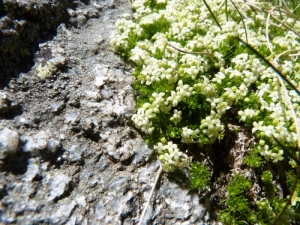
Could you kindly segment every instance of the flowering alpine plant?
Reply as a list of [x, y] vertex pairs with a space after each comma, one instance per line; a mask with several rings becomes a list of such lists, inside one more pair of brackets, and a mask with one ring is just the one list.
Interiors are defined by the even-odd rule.
[[[269, 224], [284, 207], [284, 203], [290, 201], [294, 203], [288, 207], [289, 217], [283, 217], [277, 221], [286, 224], [294, 218], [300, 204], [300, 185], [292, 192], [293, 182], [297, 182], [295, 169], [298, 155], [296, 150], [298, 142], [297, 126], [300, 115], [300, 98], [295, 89], [285, 83], [281, 78], [282, 75], [296, 87], [300, 86], [300, 22], [299, 18], [291, 16], [286, 9], [255, 1], [193, 0], [133, 0], [131, 3], [133, 14], [124, 15], [116, 24], [116, 30], [110, 41], [112, 49], [133, 66], [134, 86], [137, 93], [137, 111], [131, 118], [134, 124], [144, 135], [146, 142], [153, 145], [165, 172], [172, 172], [189, 168], [192, 187], [202, 189], [209, 186], [210, 167], [195, 161], [192, 154], [188, 151], [188, 146], [198, 146], [199, 151], [223, 139], [228, 131], [228, 121], [235, 122], [236, 126], [249, 129], [247, 135], [254, 140], [253, 145], [249, 147], [243, 156], [243, 165], [254, 174], [261, 177], [260, 188], [266, 193], [273, 193], [262, 195], [256, 193], [254, 197], [249, 194], [258, 180], [241, 171], [231, 174], [227, 187], [227, 198], [218, 218], [226, 224]], [[285, 181], [277, 181], [271, 166], [277, 164], [284, 167]], [[280, 196], [279, 183], [284, 182], [286, 195]], [[280, 71], [281, 76], [268, 64], [266, 60]], [[287, 157], [285, 150], [286, 149], [295, 157]], [[260, 55], [255, 54], [251, 48], [255, 49]], [[282, 218], [288, 218], [284, 222]]]

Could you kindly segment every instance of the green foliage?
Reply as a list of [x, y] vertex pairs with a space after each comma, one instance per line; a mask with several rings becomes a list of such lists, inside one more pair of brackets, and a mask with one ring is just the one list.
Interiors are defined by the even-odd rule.
[[229, 182], [227, 188], [228, 196], [225, 201], [226, 209], [222, 210], [219, 215], [219, 220], [225, 224], [233, 225], [254, 223], [256, 219], [255, 215], [251, 209], [249, 201], [249, 193], [251, 185], [250, 181], [245, 177], [237, 173]]
[[262, 158], [258, 155], [249, 155], [251, 156], [246, 156], [244, 159], [244, 163], [249, 166], [252, 167], [260, 167], [263, 163], [263, 162]]
[[270, 2], [274, 5], [279, 6], [287, 6], [289, 10], [297, 16], [300, 17], [300, 5], [299, 1], [295, 0], [284, 0], [286, 1], [280, 0], [267, 0]]
[[150, 39], [152, 38], [154, 34], [159, 33], [159, 32], [162, 33], [166, 32], [169, 28], [170, 26], [170, 22], [164, 18], [158, 20], [156, 20], [151, 24], [144, 25], [140, 26], [144, 29], [144, 34], [143, 38], [146, 39]]
[[[210, 182], [210, 173], [214, 168], [207, 167], [191, 158], [195, 153], [182, 148], [191, 145], [199, 147], [199, 152], [207, 148], [216, 141], [228, 136], [226, 124], [232, 122], [252, 132], [235, 131], [239, 139], [235, 144], [243, 147], [233, 155], [238, 162], [242, 159], [241, 173], [235, 174], [232, 169], [225, 177], [231, 177], [227, 187], [227, 195], [218, 218], [225, 224], [255, 224], [268, 225], [279, 215], [289, 201], [287, 196], [291, 194], [296, 172], [293, 168], [297, 167], [296, 153], [297, 139], [296, 129], [287, 98], [283, 94], [283, 88], [278, 79], [284, 79], [287, 83], [286, 87], [297, 117], [300, 117], [300, 97], [292, 91], [300, 81], [300, 61], [297, 51], [285, 52], [299, 46], [300, 23], [296, 16], [287, 12], [281, 0], [280, 6], [271, 10], [271, 5], [243, 2], [217, 0], [213, 1], [147, 0], [132, 1], [135, 12], [132, 20], [127, 18], [117, 24], [118, 31], [111, 43], [114, 50], [135, 67], [133, 84], [137, 97], [137, 111], [132, 117], [133, 124], [141, 131], [146, 142], [153, 146], [165, 172], [170, 172], [189, 167], [191, 187], [202, 190], [209, 186], [215, 188]], [[298, 184], [291, 204], [278, 220], [278, 224], [285, 224], [295, 219], [300, 203], [300, 185]], [[287, 2], [288, 8], [298, 10], [297, 4], [292, 0]], [[286, 181], [278, 175], [283, 169], [288, 171]], [[242, 132], [246, 139], [254, 141], [248, 146], [240, 136]], [[240, 174], [251, 174], [252, 181]], [[282, 197], [279, 186], [286, 188]], [[269, 23], [265, 22], [270, 13]], [[220, 157], [220, 163], [226, 161]]]
[[206, 189], [209, 185], [210, 179], [210, 173], [207, 167], [202, 164], [198, 162], [191, 164], [189, 171], [190, 175], [190, 177], [191, 187], [202, 191]]

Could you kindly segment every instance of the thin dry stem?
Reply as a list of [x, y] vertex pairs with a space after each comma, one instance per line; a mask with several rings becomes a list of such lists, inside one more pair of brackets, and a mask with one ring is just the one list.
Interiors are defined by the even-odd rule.
[[[240, 6], [236, 4], [236, 6], [239, 10], [243, 17], [244, 18], [248, 18], [246, 14]], [[233, 0], [231, 1], [234, 2]]]
[[[293, 49], [287, 50], [279, 54], [274, 58], [273, 62], [277, 62], [278, 60], [281, 56], [291, 52], [299, 52], [300, 50], [300, 48], [296, 49]], [[300, 53], [296, 54], [291, 54], [288, 56], [298, 56], [299, 54]]]
[[297, 144], [299, 151], [300, 149], [300, 129], [297, 118], [295, 111], [293, 106], [289, 95], [288, 94], [286, 87], [285, 87], [283, 79], [279, 76], [278, 75], [280, 83], [284, 94], [285, 96], [286, 101], [287, 99], [288, 107], [289, 107], [292, 114], [293, 119], [295, 123], [297, 136], [298, 136], [298, 144]]
[[292, 57], [300, 56], [300, 53], [296, 53], [298, 54], [291, 54], [288, 56], [294, 56]]
[[269, 5], [272, 3], [268, 2], [250, 2], [246, 0], [234, 0], [237, 2], [241, 3], [245, 3], [249, 5], [249, 4], [258, 5]]
[[162, 172], [162, 166], [160, 165], [159, 169], [156, 176], [154, 183], [149, 196], [146, 204], [143, 211], [139, 222], [138, 225], [141, 225], [145, 215], [150, 202], [154, 191], [157, 184], [159, 178]]
[[[299, 37], [300, 37], [300, 34], [293, 29], [289, 26], [275, 17], [275, 16], [271, 14], [271, 17], [287, 29], [291, 31]], [[266, 13], [267, 13], [265, 10], [261, 10]]]
[[207, 52], [194, 52], [186, 51], [174, 46], [174, 45], [168, 42], [167, 43], [167, 44], [176, 50], [183, 53], [188, 54], [196, 54], [207, 55], [212, 57], [216, 57], [215, 56], [213, 53]]
[[[290, 96], [289, 96], [283, 80], [279, 75], [278, 78], [280, 82], [282, 90], [285, 96], [285, 98], [287, 102], [293, 117], [295, 123], [298, 140], [297, 146], [298, 156], [300, 156], [300, 130], [296, 114], [291, 101]], [[294, 183], [290, 196], [289, 195], [288, 200], [285, 205], [285, 206], [272, 224], [272, 225], [276, 225], [277, 223], [283, 215], [286, 210], [291, 203], [292, 198], [296, 189], [298, 181], [300, 174], [300, 165], [298, 164], [297, 166], [295, 183]]]
[[267, 16], [266, 29], [266, 33], [267, 45], [271, 53], [273, 53], [272, 47], [270, 42], [269, 35], [269, 30], [270, 18], [271, 12], [272, 12], [274, 8], [272, 8], [270, 12], [269, 12]]
[[[244, 3], [257, 10], [259, 10], [267, 14], [269, 14], [269, 13], [268, 9], [262, 7], [256, 6], [259, 4], [255, 2], [255, 3], [247, 1], [236, 0], [236, 2], [239, 2]], [[294, 33], [299, 37], [300, 37], [300, 34], [293, 29], [285, 23], [281, 21], [277, 18], [271, 13], [270, 12], [270, 17], [280, 24], [285, 28], [288, 30], [292, 31]], [[278, 8], [278, 12], [284, 13], [297, 20], [299, 19], [296, 15], [289, 11], [288, 8], [282, 7], [275, 7]]]

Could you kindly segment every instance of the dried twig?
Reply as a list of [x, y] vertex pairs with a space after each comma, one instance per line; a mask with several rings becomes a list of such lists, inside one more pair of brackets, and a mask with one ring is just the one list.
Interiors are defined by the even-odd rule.
[[[296, 52], [300, 52], [300, 51], [299, 47], [298, 49], [293, 49], [287, 50], [279, 54], [274, 58], [273, 62], [277, 62], [278, 60], [281, 56], [291, 52]], [[299, 53], [297, 54], [291, 54], [288, 56], [299, 56]]]
[[176, 50], [183, 53], [188, 54], [199, 54], [206, 55], [214, 57], [216, 56], [212, 53], [208, 52], [194, 52], [186, 51], [174, 46], [174, 45], [169, 42], [167, 42], [167, 44]]
[[269, 12], [267, 16], [266, 27], [266, 33], [267, 45], [271, 53], [273, 53], [272, 47], [270, 42], [269, 35], [269, 28], [270, 20], [270, 16], [272, 12], [275, 8], [276, 7], [272, 7], [271, 11]]
[[149, 196], [146, 204], [143, 211], [139, 222], [138, 225], [141, 225], [145, 215], [150, 202], [154, 191], [157, 184], [159, 178], [162, 172], [162, 167], [160, 164], [160, 167], [157, 173], [152, 189]]
[[[300, 157], [300, 130], [296, 114], [291, 101], [290, 97], [284, 84], [283, 80], [281, 76], [278, 76], [279, 82], [280, 80], [281, 87], [285, 96], [285, 100], [286, 99], [294, 120], [296, 128], [296, 130], [298, 138], [297, 148], [298, 154]], [[272, 225], [276, 225], [287, 209], [288, 207], [291, 203], [292, 198], [295, 192], [300, 174], [300, 164], [298, 163], [297, 162], [296, 178], [293, 185], [292, 190], [284, 207], [280, 213], [276, 218], [272, 224]], [[299, 161], [299, 157], [298, 158], [298, 162]]]

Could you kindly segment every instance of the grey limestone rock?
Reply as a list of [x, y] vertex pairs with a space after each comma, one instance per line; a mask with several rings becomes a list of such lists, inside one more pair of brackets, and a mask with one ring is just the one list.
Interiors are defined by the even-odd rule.
[[18, 150], [19, 146], [19, 135], [17, 131], [6, 128], [2, 129], [4, 130], [0, 130], [0, 160], [5, 159], [7, 156], [15, 154]]
[[19, 107], [20, 103], [20, 101], [16, 100], [13, 94], [6, 91], [0, 90], [0, 115], [2, 114], [6, 114], [10, 113], [14, 111]]
[[60, 148], [60, 141], [54, 138], [52, 134], [52, 133], [44, 131], [40, 131], [33, 136], [25, 137], [24, 138], [26, 142], [22, 149], [24, 152], [28, 152], [32, 154], [33, 155], [38, 155], [47, 156], [51, 155], [51, 156], [56, 154]]
[[60, 172], [57, 172], [52, 175], [49, 174], [46, 179], [46, 183], [49, 187], [49, 196], [48, 200], [50, 201], [55, 200], [63, 196], [70, 188], [71, 181], [70, 177]]
[[95, 86], [100, 89], [109, 79], [108, 69], [109, 71], [109, 69], [107, 65], [96, 65], [93, 72], [94, 72], [95, 78]]
[[132, 151], [136, 152], [135, 153], [132, 163], [137, 166], [145, 164], [150, 158], [153, 153], [153, 151], [143, 142], [139, 143], [138, 143], [133, 147]]
[[45, 37], [45, 33], [55, 32], [56, 26], [67, 16], [66, 9], [68, 5], [71, 5], [70, 1], [66, 0], [29, 0], [19, 1], [6, 0], [1, 1], [0, 18], [0, 64], [1, 71], [0, 72], [0, 87], [4, 84], [2, 83], [8, 81], [8, 77], [17, 73], [21, 65], [24, 65], [24, 61], [28, 61], [34, 50], [33, 45], [41, 38]]
[[38, 164], [35, 164], [33, 163], [28, 165], [26, 173], [25, 172], [23, 180], [27, 182], [31, 182], [35, 179], [40, 177], [39, 176], [41, 175], [41, 172]]
[[71, 201], [71, 202], [63, 204], [58, 207], [57, 211], [52, 214], [51, 217], [51, 224], [65, 224], [69, 219], [69, 217], [76, 206], [76, 202], [75, 201]]
[[35, 122], [34, 124], [34, 120], [33, 122], [32, 119], [24, 117], [20, 116], [22, 117], [17, 117], [15, 121], [15, 125], [19, 128], [23, 126], [26, 127], [36, 127]]
[[71, 146], [71, 148], [64, 154], [68, 156], [65, 157], [68, 161], [73, 162], [78, 162], [82, 160], [82, 157], [84, 152], [86, 148], [85, 146], [78, 144], [74, 144], [76, 145]]
[[64, 101], [59, 101], [61, 102], [55, 102], [51, 103], [51, 106], [50, 104], [53, 113], [58, 114], [65, 108], [65, 104]]

